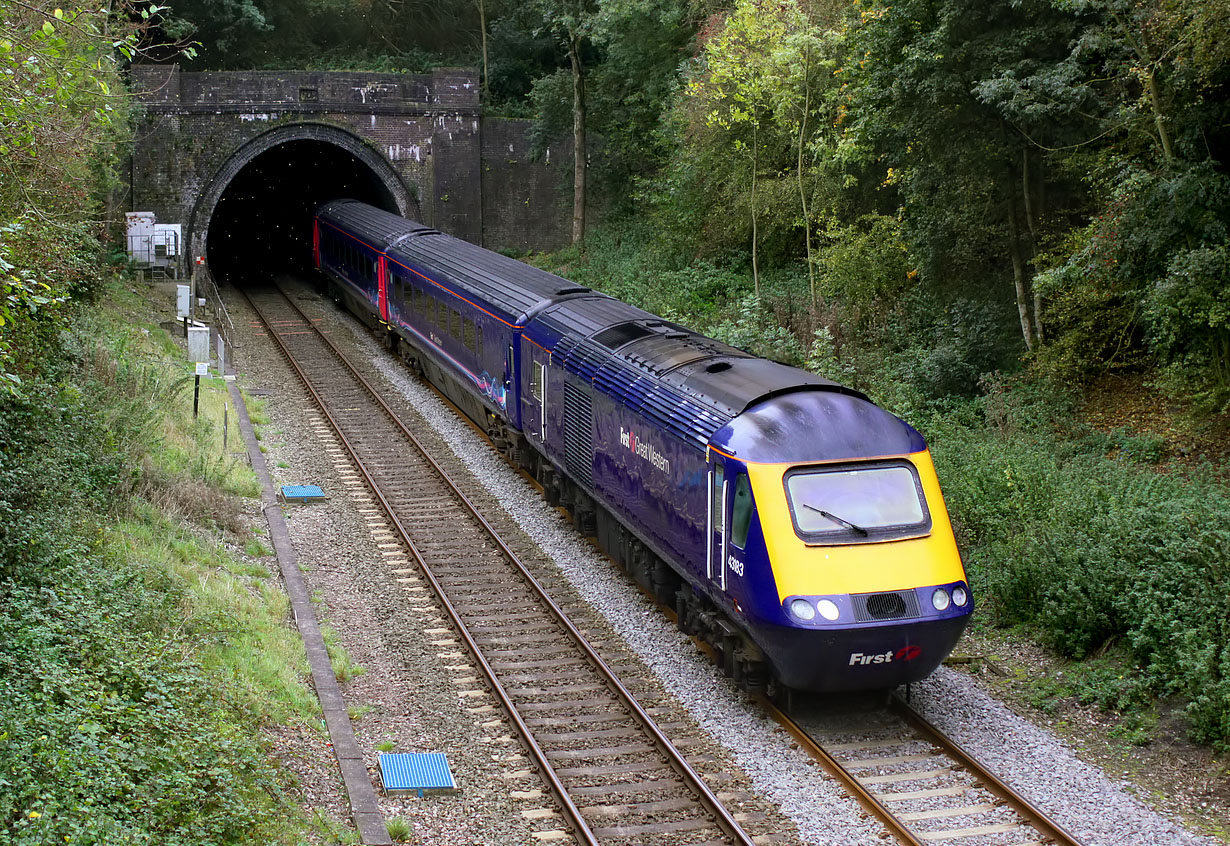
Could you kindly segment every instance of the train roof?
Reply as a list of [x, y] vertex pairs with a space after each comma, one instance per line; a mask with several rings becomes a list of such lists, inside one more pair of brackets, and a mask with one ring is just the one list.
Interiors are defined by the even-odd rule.
[[[748, 461], [804, 461], [837, 459], [854, 455], [903, 454], [923, 448], [920, 435], [898, 418], [875, 406], [860, 392], [795, 367], [760, 358], [555, 275], [357, 201], [339, 199], [322, 206], [317, 215], [340, 228], [363, 232], [367, 242], [396, 262], [442, 284], [449, 284], [484, 300], [547, 349], [562, 367], [680, 438], [703, 449], [710, 443]], [[816, 421], [823, 421], [823, 443], [816, 443]]]
[[422, 235], [439, 234], [435, 229], [354, 200], [334, 200], [320, 207], [316, 215], [335, 223], [364, 233], [363, 241], [376, 250], [384, 252], [400, 241]]
[[355, 226], [365, 232], [376, 232], [391, 239], [384, 250], [391, 260], [440, 283], [451, 284], [469, 291], [502, 313], [502, 317], [512, 323], [520, 325], [539, 309], [563, 297], [586, 295], [610, 299], [556, 275], [414, 222], [352, 200], [342, 200], [325, 204], [318, 213], [343, 226]]
[[727, 454], [743, 461], [766, 463], [791, 463], [824, 462], [907, 455], [926, 449], [921, 435], [904, 421], [856, 394], [811, 390], [776, 395], [760, 401], [729, 421], [711, 437], [713, 445]]
[[541, 340], [563, 367], [629, 407], [655, 420], [662, 428], [703, 447], [716, 433], [748, 408], [771, 397], [801, 391], [822, 391], [867, 400], [859, 392], [795, 367], [762, 359], [617, 300], [585, 297], [567, 300], [546, 306], [532, 318], [525, 331]]

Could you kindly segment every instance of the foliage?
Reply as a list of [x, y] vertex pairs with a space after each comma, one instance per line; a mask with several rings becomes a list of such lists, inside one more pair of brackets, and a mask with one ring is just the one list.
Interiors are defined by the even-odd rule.
[[61, 306], [69, 296], [88, 296], [99, 247], [95, 241], [101, 194], [110, 188], [111, 172], [119, 160], [119, 147], [127, 133], [128, 102], [120, 74], [122, 64], [139, 54], [139, 44], [158, 7], [150, 5], [139, 12], [127, 3], [116, 4], [111, 11], [91, 7], [61, 8], [45, 3], [6, 4], [0, 11], [0, 207], [0, 390], [18, 392], [23, 379], [23, 364], [32, 360], [41, 337], [56, 330]]
[[1147, 353], [1161, 361], [1191, 369], [1203, 377], [1205, 392], [1202, 398], [1212, 411], [1221, 411], [1230, 400], [1230, 231], [1225, 223], [1230, 212], [1230, 180], [1208, 162], [1153, 172], [1127, 166], [1116, 175], [1108, 207], [1070, 240], [1071, 250], [1038, 280], [1041, 288], [1054, 302], [1053, 311], [1061, 336], [1046, 362], [1053, 369], [1072, 371], [1136, 363]]
[[[1186, 702], [1195, 739], [1230, 746], [1230, 611], [1225, 604], [1230, 538], [1223, 515], [1230, 509], [1230, 492], [1209, 466], [1158, 474], [1152, 465], [1163, 457], [1155, 439], [1127, 434], [1097, 435], [1073, 427], [1062, 397], [1028, 382], [997, 381], [974, 406], [936, 416], [926, 425], [982, 612], [1005, 624], [1027, 622], [1062, 655], [1085, 659], [1117, 644], [1139, 669], [1132, 684], [1115, 687], [1123, 704], [1143, 694], [1176, 695]], [[980, 417], [985, 426], [969, 425]]]
[[[70, 331], [43, 351], [41, 370], [30, 373], [22, 393], [0, 401], [0, 611], [0, 837], [14, 844], [81, 842], [168, 843], [296, 842], [294, 815], [258, 736], [265, 720], [304, 721], [315, 716], [315, 700], [300, 679], [305, 663], [301, 646], [283, 624], [287, 608], [264, 571], [240, 565], [192, 525], [177, 524], [136, 494], [155, 490], [142, 480], [143, 468], [159, 462], [166, 416], [178, 407], [180, 428], [192, 431], [184, 402], [173, 402], [181, 380], [165, 363], [155, 361], [138, 331], [114, 333], [114, 321], [74, 307]], [[192, 477], [177, 477], [162, 483], [176, 487]]]
[[158, 31], [165, 39], [177, 43], [193, 42], [199, 45], [191, 66], [196, 70], [308, 67], [322, 69], [420, 72], [446, 58], [454, 60], [471, 55], [480, 17], [474, 2], [419, 2], [378, 4], [348, 0], [314, 0], [310, 4], [288, 0], [178, 0]]

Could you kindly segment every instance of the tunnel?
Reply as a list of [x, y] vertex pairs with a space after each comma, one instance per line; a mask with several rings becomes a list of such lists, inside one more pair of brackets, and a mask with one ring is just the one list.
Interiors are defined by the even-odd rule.
[[383, 176], [349, 150], [327, 141], [301, 138], [283, 141], [244, 161], [222, 189], [209, 217], [205, 237], [205, 255], [215, 280], [241, 286], [264, 282], [280, 274], [308, 272], [312, 267], [312, 219], [314, 211], [325, 202], [343, 197], [360, 200], [400, 215], [401, 211], [387, 174]]

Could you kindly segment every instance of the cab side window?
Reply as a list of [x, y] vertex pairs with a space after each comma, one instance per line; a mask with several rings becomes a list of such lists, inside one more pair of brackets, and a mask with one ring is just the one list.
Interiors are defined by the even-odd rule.
[[746, 546], [754, 511], [754, 503], [752, 498], [748, 476], [744, 473], [740, 473], [737, 477], [735, 485], [732, 508], [731, 529], [731, 542], [736, 546], [742, 549]]
[[713, 518], [713, 531], [719, 534], [723, 533], [724, 521], [724, 467], [720, 462], [715, 465], [713, 477], [713, 492], [712, 512]]

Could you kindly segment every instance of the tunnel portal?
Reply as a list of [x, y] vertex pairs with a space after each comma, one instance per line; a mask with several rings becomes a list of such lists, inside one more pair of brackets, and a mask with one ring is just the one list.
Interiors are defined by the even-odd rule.
[[312, 215], [321, 204], [339, 198], [357, 199], [396, 214], [402, 213], [392, 188], [372, 168], [346, 149], [322, 140], [298, 139], [278, 144], [253, 157], [226, 183], [210, 215], [205, 240], [206, 259], [217, 281], [238, 285], [264, 282], [280, 273], [308, 271], [312, 265]]

